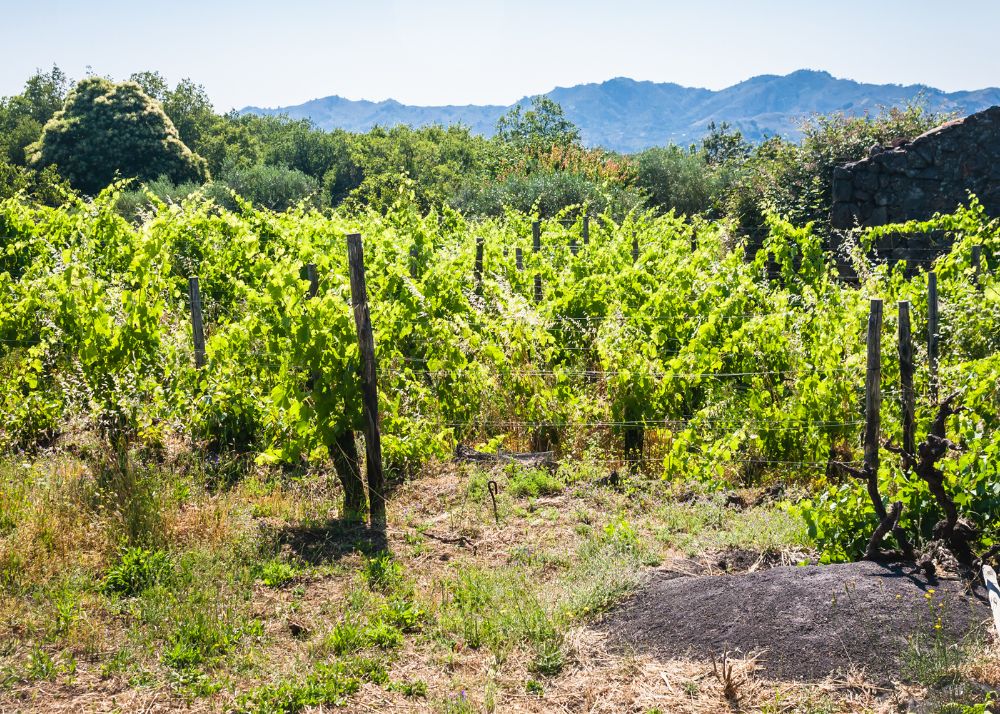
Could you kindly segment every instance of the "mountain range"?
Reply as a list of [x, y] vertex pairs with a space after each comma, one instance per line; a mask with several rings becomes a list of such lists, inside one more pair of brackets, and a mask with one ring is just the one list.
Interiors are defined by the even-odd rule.
[[[810, 115], [838, 112], [857, 115], [920, 100], [928, 110], [966, 115], [1000, 103], [1000, 87], [948, 93], [925, 85], [868, 84], [834, 77], [825, 71], [801, 70], [785, 75], [761, 75], [720, 90], [685, 87], [677, 84], [617, 78], [603, 82], [556, 88], [545, 95], [562, 105], [567, 117], [580, 128], [583, 143], [622, 152], [637, 152], [649, 147], [672, 143], [684, 145], [701, 140], [709, 124], [727, 122], [741, 131], [752, 142], [773, 134], [795, 140], [800, 136], [799, 122]], [[296, 119], [308, 119], [321, 128], [364, 132], [375, 126], [450, 124], [464, 124], [477, 134], [492, 135], [498, 118], [513, 106], [481, 105], [413, 106], [390, 100], [376, 102], [331, 96], [292, 106], [272, 108], [246, 107], [240, 112], [267, 115], [284, 114]], [[515, 104], [527, 105], [531, 98], [526, 96]]]

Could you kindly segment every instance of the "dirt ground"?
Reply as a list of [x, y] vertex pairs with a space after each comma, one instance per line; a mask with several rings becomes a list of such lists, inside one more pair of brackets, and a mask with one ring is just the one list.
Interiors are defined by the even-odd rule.
[[959, 580], [942, 578], [929, 581], [916, 569], [862, 562], [838, 565], [777, 567], [739, 575], [687, 576], [666, 568], [658, 570], [650, 582], [621, 608], [609, 614], [599, 625], [620, 650], [654, 655], [658, 658], [719, 658], [726, 652], [743, 656], [756, 653], [758, 666], [772, 679], [818, 681], [849, 672], [863, 672], [868, 681], [886, 683], [898, 679], [908, 638], [923, 636], [951, 642], [986, 636], [990, 610], [983, 587], [971, 591]]

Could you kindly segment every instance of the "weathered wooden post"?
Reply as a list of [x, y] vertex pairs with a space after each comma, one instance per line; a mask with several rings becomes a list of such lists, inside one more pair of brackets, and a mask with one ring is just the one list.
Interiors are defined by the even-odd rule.
[[534, 299], [535, 303], [541, 303], [543, 295], [542, 288], [542, 279], [540, 274], [535, 274], [534, 279]]
[[540, 239], [541, 233], [540, 221], [533, 221], [532, 224], [533, 253], [539, 253], [541, 248], [541, 243]]
[[515, 253], [516, 269], [519, 271], [523, 271], [523, 250], [519, 247], [515, 247]]
[[900, 379], [900, 390], [903, 449], [910, 454], [915, 454], [915, 397], [913, 385], [914, 365], [910, 318], [910, 303], [906, 301], [898, 301], [898, 348]]
[[319, 284], [318, 279], [317, 267], [315, 263], [310, 263], [306, 265], [306, 276], [309, 283], [308, 296], [311, 299], [317, 297]]
[[481, 295], [482, 291], [483, 261], [484, 239], [480, 236], [476, 236], [476, 248], [474, 270], [474, 280], [476, 293]]
[[932, 398], [936, 403], [938, 395], [938, 358], [939, 336], [939, 313], [936, 272], [932, 271], [928, 273], [927, 291], [928, 311], [928, 357], [930, 372], [930, 385]]
[[206, 361], [205, 340], [199, 286], [199, 279], [196, 275], [189, 278], [189, 296], [190, 300], [195, 366], [199, 369], [204, 368]]
[[637, 238], [633, 238], [632, 245], [632, 256], [633, 264], [637, 262], [639, 257], [639, 244]]
[[878, 489], [879, 451], [881, 394], [880, 389], [881, 333], [883, 313], [883, 304], [881, 299], [871, 299], [867, 333], [867, 349], [865, 395], [864, 469], [867, 481], [868, 491], [880, 523], [885, 520], [887, 514]]
[[977, 244], [972, 246], [971, 253], [971, 260], [973, 268], [973, 280], [975, 285], [979, 285], [980, 281], [982, 245]]
[[569, 244], [571, 254], [575, 256], [578, 254], [578, 246], [575, 237], [571, 237]]
[[368, 302], [362, 241], [360, 234], [349, 234], [347, 240], [352, 306], [358, 337], [361, 365], [361, 380], [364, 420], [365, 444], [371, 526], [377, 528], [384, 528], [386, 523], [386, 506], [377, 395], [377, 375], [373, 333]]
[[416, 280], [418, 273], [419, 250], [416, 243], [409, 248], [409, 272], [411, 279]]
[[582, 232], [582, 238], [584, 246], [589, 245], [590, 230], [590, 220], [589, 216], [585, 214], [583, 217]]

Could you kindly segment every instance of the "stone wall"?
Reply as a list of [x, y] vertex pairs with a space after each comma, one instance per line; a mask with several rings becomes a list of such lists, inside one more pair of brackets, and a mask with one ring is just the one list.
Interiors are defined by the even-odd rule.
[[874, 147], [870, 158], [834, 169], [831, 221], [833, 228], [842, 230], [862, 226], [872, 226], [915, 220], [926, 220], [936, 212], [952, 212], [961, 203], [967, 202], [969, 190], [976, 195], [990, 215], [1000, 216], [1000, 105], [938, 127], [909, 142], [893, 148]]

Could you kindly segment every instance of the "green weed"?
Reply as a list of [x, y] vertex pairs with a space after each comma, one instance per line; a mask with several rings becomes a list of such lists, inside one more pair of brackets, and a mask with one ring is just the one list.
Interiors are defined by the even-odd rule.
[[260, 578], [264, 585], [273, 588], [279, 588], [287, 584], [296, 578], [300, 571], [293, 565], [285, 561], [279, 559], [275, 559], [264, 563], [260, 572]]
[[151, 586], [163, 581], [171, 572], [171, 562], [166, 552], [137, 547], [123, 549], [118, 564], [109, 570], [101, 585], [101, 590], [106, 594], [113, 594], [125, 597], [136, 596]]
[[303, 680], [285, 680], [276, 684], [261, 687], [240, 697], [235, 708], [239, 714], [295, 714], [309, 707], [344, 706], [350, 697], [360, 689], [363, 680], [383, 685], [389, 679], [384, 666], [375, 660], [362, 658], [327, 664], [320, 664]]
[[403, 580], [401, 564], [397, 563], [389, 552], [384, 552], [365, 559], [363, 574], [365, 581], [371, 589], [385, 592], [392, 590], [399, 586]]

